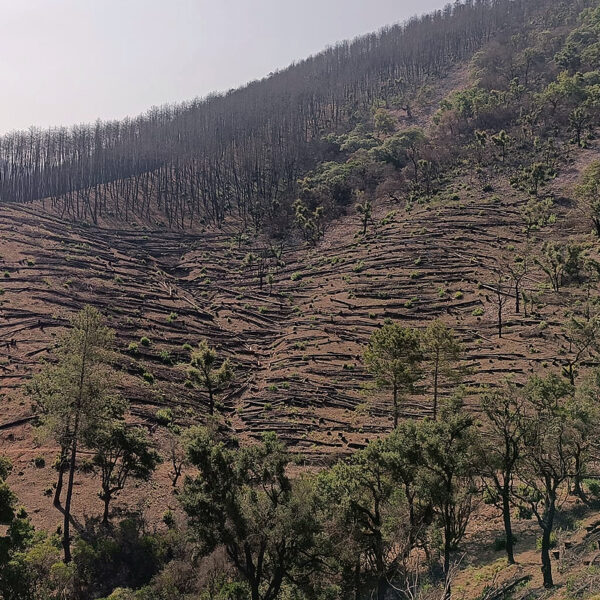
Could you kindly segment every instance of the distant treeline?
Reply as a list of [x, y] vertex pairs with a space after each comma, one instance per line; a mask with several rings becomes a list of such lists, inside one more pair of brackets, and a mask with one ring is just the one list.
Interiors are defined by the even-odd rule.
[[585, 0], [466, 0], [430, 14], [336, 46], [241, 89], [177, 105], [154, 108], [137, 118], [45, 130], [36, 129], [10, 133], [0, 138], [0, 202], [27, 202], [44, 199], [65, 217], [96, 223], [101, 216], [123, 218], [160, 216], [172, 226], [184, 227], [204, 222], [220, 224], [227, 214], [234, 214], [250, 225], [280, 230], [289, 219], [298, 179], [326, 158], [331, 149], [323, 139], [324, 134], [349, 130], [380, 100], [402, 107], [420, 86], [471, 55], [494, 36], [508, 37], [536, 20], [564, 22], [588, 4]]

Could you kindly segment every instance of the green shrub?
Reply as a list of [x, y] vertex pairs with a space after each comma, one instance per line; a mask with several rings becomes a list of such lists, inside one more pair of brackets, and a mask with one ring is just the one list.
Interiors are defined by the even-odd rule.
[[173, 411], [169, 408], [165, 408], [161, 409], [158, 409], [155, 414], [156, 421], [161, 425], [166, 426], [170, 425], [173, 421]]
[[151, 372], [147, 371], [145, 371], [142, 375], [143, 379], [147, 382], [151, 384], [154, 383], [155, 379], [153, 374]]
[[597, 498], [600, 497], [600, 481], [591, 479], [586, 479], [584, 482], [591, 495]]
[[354, 265], [352, 269], [354, 273], [359, 273], [363, 271], [365, 267], [365, 264], [363, 260], [360, 260]]
[[0, 456], [0, 480], [6, 479], [13, 469], [11, 460], [5, 456]]
[[169, 529], [173, 529], [175, 526], [175, 515], [173, 511], [169, 509], [168, 510], [164, 512], [162, 518], [163, 522]]
[[36, 456], [33, 460], [34, 466], [37, 468], [44, 468], [46, 463], [45, 462], [45, 458], [42, 456]]
[[159, 357], [164, 364], [168, 364], [168, 365], [172, 364], [172, 359], [170, 354], [169, 351], [165, 350], [161, 350], [159, 353]]
[[151, 343], [150, 339], [148, 337], [144, 336], [140, 339], [140, 344], [145, 347], [149, 347]]

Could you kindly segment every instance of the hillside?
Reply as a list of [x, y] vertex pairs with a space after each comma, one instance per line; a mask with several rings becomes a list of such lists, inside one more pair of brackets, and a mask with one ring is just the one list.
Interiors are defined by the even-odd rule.
[[[129, 401], [127, 424], [140, 426], [164, 460], [147, 481], [131, 482], [112, 504], [115, 518], [135, 509], [144, 515], [147, 526], [168, 549], [147, 575], [114, 577], [89, 576], [80, 553], [70, 594], [55, 598], [101, 598], [118, 585], [141, 589], [155, 575], [153, 596], [109, 596], [113, 598], [207, 598], [210, 572], [235, 597], [238, 578], [219, 547], [202, 560], [199, 574], [190, 575], [190, 532], [198, 527], [186, 493], [198, 493], [189, 481], [175, 491], [170, 478], [173, 432], [208, 423], [227, 444], [256, 449], [272, 431], [292, 454], [288, 470], [298, 479], [322, 471], [328, 493], [327, 471], [368, 458], [393, 433], [394, 417], [389, 386], [378, 387], [364, 355], [374, 333], [393, 323], [423, 333], [437, 318], [451, 329], [460, 347], [459, 369], [441, 379], [439, 405], [448, 407], [459, 389], [463, 405], [446, 419], [486, 419], [482, 396], [506, 392], [507, 378], [524, 391], [535, 378], [556, 375], [574, 399], [587, 392], [598, 403], [592, 380], [598, 364], [598, 236], [593, 230], [599, 207], [578, 189], [598, 159], [600, 13], [596, 1], [472, 2], [334, 49], [225, 97], [169, 108], [128, 123], [58, 132], [14, 134], [1, 139], [0, 237], [0, 381], [4, 412], [0, 420], [0, 450], [14, 465], [7, 481], [37, 529], [60, 532], [61, 514], [52, 505], [57, 443], [41, 434], [45, 417], [26, 389], [33, 375], [56, 361], [56, 349], [74, 314], [88, 304], [98, 309], [116, 335], [111, 364], [120, 394]], [[451, 549], [459, 564], [451, 579], [425, 505], [422, 527], [429, 531], [405, 534], [416, 544], [384, 577], [408, 586], [422, 577], [432, 582], [406, 589], [401, 597], [438, 597], [440, 581], [453, 582], [453, 598], [588, 598], [597, 592], [598, 502], [590, 482], [587, 501], [571, 493], [576, 481], [596, 478], [598, 445], [589, 411], [573, 429], [585, 437], [587, 464], [566, 475], [559, 485], [554, 591], [544, 590], [539, 572], [539, 528], [533, 514], [515, 519], [517, 565], [507, 565], [493, 544], [504, 536], [502, 514], [487, 502], [486, 473], [470, 474], [468, 525]], [[355, 590], [347, 572], [314, 571], [296, 578], [289, 574], [285, 598], [393, 597], [371, 560], [372, 547], [359, 536]], [[233, 368], [233, 376], [216, 398], [216, 417], [210, 417], [208, 391], [192, 382], [190, 360], [203, 339]], [[74, 527], [87, 544], [104, 537], [93, 520], [101, 511], [98, 477], [81, 467], [74, 493]], [[435, 427], [433, 374], [429, 357], [415, 386], [400, 398], [401, 421]], [[62, 148], [17, 170], [15, 166], [29, 143], [28, 159], [41, 155], [31, 147]], [[202, 136], [225, 116], [231, 125], [219, 140]], [[251, 112], [267, 94], [286, 108]], [[177, 568], [182, 581], [160, 596], [159, 589]], [[442, 31], [424, 58], [419, 52], [430, 31]], [[340, 532], [328, 522], [323, 533], [333, 541]], [[387, 550], [391, 556], [403, 542], [394, 537]], [[280, 598], [262, 587], [262, 600]], [[192, 479], [201, 465], [182, 469]], [[287, 130], [289, 114], [303, 115]]]

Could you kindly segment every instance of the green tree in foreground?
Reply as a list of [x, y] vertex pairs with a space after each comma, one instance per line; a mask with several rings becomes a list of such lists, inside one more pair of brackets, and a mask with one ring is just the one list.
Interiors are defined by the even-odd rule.
[[418, 331], [395, 324], [384, 325], [384, 326], [373, 333], [364, 354], [364, 358], [367, 370], [375, 376], [378, 386], [392, 390], [394, 428], [398, 428], [399, 416], [399, 401], [402, 396], [412, 391], [415, 383], [422, 377], [421, 366], [423, 359], [420, 336]]
[[[61, 339], [56, 352], [57, 360], [56, 364], [47, 364], [32, 382], [29, 391], [39, 405], [44, 426], [52, 435], [61, 448], [61, 455], [68, 457], [68, 471], [67, 492], [63, 510], [64, 514], [62, 540], [65, 562], [71, 562], [71, 541], [70, 534], [72, 498], [76, 472], [77, 459], [80, 446], [93, 437], [95, 431], [111, 417], [116, 399], [114, 388], [115, 377], [108, 364], [110, 350], [115, 333], [104, 325], [102, 315], [93, 307], [87, 306], [71, 320], [71, 328]], [[62, 470], [62, 463], [59, 467], [59, 478]]]
[[213, 416], [215, 405], [215, 395], [222, 391], [227, 384], [233, 379], [233, 373], [229, 361], [225, 360], [218, 366], [218, 356], [216, 350], [208, 345], [207, 340], [203, 340], [198, 344], [198, 349], [192, 352], [191, 361], [187, 373], [189, 378], [197, 387], [201, 387], [207, 391], [209, 398], [209, 414]]
[[411, 531], [410, 506], [402, 489], [398, 486], [389, 463], [396, 454], [384, 441], [377, 441], [370, 444], [347, 461], [339, 462], [330, 469], [322, 472], [319, 478], [319, 497], [326, 507], [327, 536], [333, 542], [334, 554], [342, 572], [347, 595], [358, 599], [362, 598], [364, 584], [370, 580], [374, 583], [371, 590], [378, 600], [385, 600], [392, 581], [401, 576], [405, 561], [414, 547], [416, 538], [416, 531]]
[[108, 523], [110, 502], [124, 489], [129, 478], [148, 480], [161, 460], [158, 453], [151, 447], [145, 431], [139, 427], [128, 427], [124, 421], [110, 421], [95, 434], [93, 442], [95, 453], [93, 460], [94, 466], [99, 472], [101, 477], [101, 491], [98, 495], [104, 504], [102, 523]]
[[206, 429], [197, 428], [188, 447], [189, 462], [200, 471], [196, 478], [187, 478], [180, 499], [203, 555], [207, 555], [222, 544], [230, 562], [250, 588], [252, 600], [273, 600], [278, 597], [284, 581], [296, 581], [311, 564], [311, 553], [318, 545], [316, 539], [320, 526], [316, 519], [315, 498], [310, 485], [302, 479], [293, 484], [286, 473], [290, 458], [284, 446], [274, 434], [266, 434], [260, 444], [241, 449], [229, 449]]
[[12, 470], [12, 465], [9, 459], [5, 457], [0, 457], [0, 524], [6, 525], [10, 523], [14, 517], [15, 511], [16, 497], [6, 482], [6, 480]]
[[509, 564], [514, 564], [514, 539], [512, 527], [512, 508], [513, 486], [518, 462], [523, 451], [524, 435], [523, 423], [524, 413], [524, 400], [520, 391], [514, 383], [507, 381], [501, 388], [484, 394], [481, 403], [484, 420], [484, 435], [480, 437], [481, 461], [484, 479], [491, 502], [501, 508], [505, 533], [505, 548]]
[[32, 597], [29, 582], [31, 578], [30, 567], [22, 558], [23, 552], [33, 539], [34, 531], [27, 514], [23, 508], [17, 509], [17, 498], [5, 481], [12, 469], [10, 461], [4, 457], [0, 457], [0, 524], [7, 526], [5, 535], [0, 536], [0, 598], [8, 600], [27, 600]]
[[445, 583], [448, 597], [450, 593], [451, 558], [452, 553], [464, 537], [477, 497], [475, 479], [480, 470], [476, 450], [476, 431], [473, 417], [465, 412], [459, 398], [454, 398], [443, 404], [440, 421], [424, 421], [418, 427], [418, 441], [421, 455], [420, 488], [422, 497], [432, 507], [436, 522], [442, 531], [443, 543], [443, 568], [446, 579]]
[[517, 499], [533, 512], [542, 531], [541, 555], [543, 579], [545, 588], [553, 587], [552, 565], [550, 555], [551, 539], [560, 498], [561, 487], [574, 474], [576, 467], [577, 443], [579, 435], [574, 413], [566, 408], [567, 401], [572, 392], [572, 386], [558, 375], [552, 374], [545, 378], [533, 377], [525, 387], [526, 408], [523, 416], [524, 440], [522, 459], [518, 464], [518, 476], [523, 485], [515, 493]]
[[449, 328], [440, 320], [435, 320], [428, 326], [423, 335], [423, 346], [425, 357], [432, 367], [433, 384], [433, 420], [437, 419], [439, 396], [440, 379], [444, 377], [456, 380], [458, 376], [457, 364], [460, 359], [462, 350], [460, 343], [456, 339], [455, 332]]
[[577, 387], [574, 395], [566, 404], [566, 409], [569, 419], [573, 422], [576, 433], [574, 440], [574, 472], [572, 477], [573, 491], [582, 501], [587, 501], [582, 485], [582, 481], [585, 477], [590, 464], [594, 459], [600, 446], [600, 430], [598, 426], [600, 422], [600, 406], [598, 402], [600, 395], [600, 369], [595, 369], [589, 373]]

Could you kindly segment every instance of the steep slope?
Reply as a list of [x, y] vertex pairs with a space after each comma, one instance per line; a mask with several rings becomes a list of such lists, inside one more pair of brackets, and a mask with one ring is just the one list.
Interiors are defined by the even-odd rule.
[[[245, 265], [246, 250], [238, 250], [231, 231], [176, 234], [164, 230], [118, 231], [73, 225], [23, 207], [3, 207], [0, 214], [2, 267], [4, 271], [0, 328], [4, 417], [0, 423], [2, 450], [18, 464], [15, 488], [24, 502], [37, 506], [42, 519], [55, 518], [43, 491], [54, 481], [50, 469], [35, 470], [31, 460], [40, 453], [52, 465], [54, 450], [44, 442], [36, 443], [32, 408], [23, 394], [23, 385], [54, 343], [68, 316], [87, 302], [99, 307], [117, 332], [119, 355], [116, 364], [123, 373], [123, 394], [131, 401], [134, 418], [145, 424], [166, 453], [166, 439], [156, 411], [169, 407], [181, 423], [203, 422], [207, 414], [206, 393], [186, 386], [185, 366], [190, 354], [183, 346], [207, 339], [233, 361], [237, 378], [221, 400], [228, 427], [242, 438], [255, 438], [265, 431], [275, 431], [295, 450], [313, 463], [350, 452], [392, 428], [389, 393], [375, 391], [362, 363], [362, 353], [371, 333], [387, 318], [420, 328], [438, 316], [455, 329], [465, 348], [467, 394], [476, 394], [481, 385], [494, 385], [511, 373], [519, 379], [563, 361], [562, 320], [556, 294], [542, 288], [537, 306], [527, 317], [514, 311], [514, 299], [506, 306], [503, 339], [498, 339], [494, 296], [484, 285], [494, 282], [494, 270], [502, 254], [524, 236], [520, 209], [528, 198], [498, 180], [494, 192], [482, 192], [480, 184], [467, 176], [455, 184], [456, 195], [444, 203], [407, 206], [381, 198], [373, 215], [378, 224], [363, 239], [357, 214], [337, 220], [316, 247], [287, 247], [271, 283], [260, 288], [256, 268]], [[571, 199], [561, 195], [596, 152], [588, 150], [552, 185], [565, 207], [560, 209], [561, 229], [549, 228], [538, 234], [548, 239], [588, 234]], [[431, 412], [430, 380], [425, 377], [420, 393], [402, 404], [405, 415], [425, 415]], [[167, 465], [163, 465], [155, 484], [168, 491]], [[571, 304], [584, 297], [585, 290], [567, 290]], [[81, 493], [93, 499], [94, 485], [82, 486]], [[543, 282], [543, 272], [532, 272], [533, 281]], [[148, 347], [139, 342], [143, 336], [150, 340]]]

